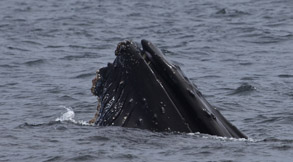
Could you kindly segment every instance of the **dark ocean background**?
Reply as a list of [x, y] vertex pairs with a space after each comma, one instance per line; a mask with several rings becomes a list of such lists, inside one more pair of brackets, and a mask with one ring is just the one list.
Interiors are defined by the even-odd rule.
[[[0, 7], [0, 157], [0, 161], [115, 161], [119, 162], [184, 161], [279, 161], [290, 162], [293, 157], [293, 10], [293, 0], [181, 0], [142, 1], [126, 0], [24, 0], [0, 0]], [[208, 101], [219, 109], [223, 115], [249, 137], [249, 140], [224, 138], [196, 133], [161, 133], [144, 130], [116, 127], [98, 127], [87, 124], [96, 111], [97, 99], [90, 93], [91, 81], [95, 76], [95, 71], [115, 59], [114, 51], [118, 42], [128, 39], [138, 42], [142, 39], [148, 39], [159, 47], [170, 61], [180, 66], [193, 83], [197, 85]]]

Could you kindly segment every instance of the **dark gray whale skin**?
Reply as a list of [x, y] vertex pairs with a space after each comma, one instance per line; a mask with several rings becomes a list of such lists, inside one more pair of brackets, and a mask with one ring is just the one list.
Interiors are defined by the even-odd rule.
[[154, 131], [197, 132], [213, 135], [237, 138], [248, 138], [228, 121], [223, 116], [218, 110], [209, 104], [195, 85], [191, 83], [187, 77], [182, 72], [178, 66], [169, 63], [164, 57], [162, 52], [150, 42], [146, 40], [141, 40], [142, 49], [135, 43], [131, 41], [127, 41], [119, 43], [115, 52], [117, 58], [111, 63], [97, 71], [97, 77], [92, 89], [93, 94], [97, 96], [100, 102], [100, 106], [97, 119], [95, 123], [100, 126], [119, 126], [146, 129]]

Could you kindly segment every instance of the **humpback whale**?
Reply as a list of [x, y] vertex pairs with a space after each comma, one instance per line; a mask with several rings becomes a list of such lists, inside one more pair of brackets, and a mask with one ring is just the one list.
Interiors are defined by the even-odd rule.
[[197, 87], [184, 75], [179, 66], [169, 63], [161, 51], [149, 41], [142, 39], [141, 45], [131, 41], [125, 41], [118, 44], [115, 53], [116, 57], [113, 63], [110, 63], [96, 72], [96, 77], [92, 80], [93, 85], [91, 91], [98, 99], [97, 112], [95, 116], [90, 122], [100, 126], [119, 126], [146, 129], [154, 131], [183, 132], [198, 132], [206, 134], [228, 137], [239, 138], [248, 138], [233, 125], [214, 107], [207, 101]]

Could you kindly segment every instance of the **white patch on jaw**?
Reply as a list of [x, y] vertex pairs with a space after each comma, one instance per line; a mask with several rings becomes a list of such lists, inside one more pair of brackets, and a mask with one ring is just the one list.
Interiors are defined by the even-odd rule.
[[113, 104], [115, 100], [115, 97], [112, 97], [112, 98], [106, 105], [104, 109], [106, 113], [109, 109], [110, 109]]

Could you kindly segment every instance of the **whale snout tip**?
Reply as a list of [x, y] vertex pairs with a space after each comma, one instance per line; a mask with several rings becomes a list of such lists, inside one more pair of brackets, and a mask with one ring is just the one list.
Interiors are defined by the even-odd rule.
[[133, 41], [129, 40], [125, 40], [125, 41], [118, 43], [118, 44], [115, 51], [115, 56], [118, 56], [124, 51], [131, 45], [135, 45], [135, 43]]

